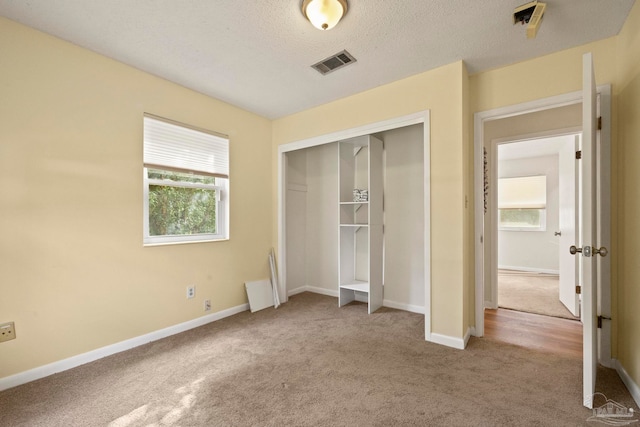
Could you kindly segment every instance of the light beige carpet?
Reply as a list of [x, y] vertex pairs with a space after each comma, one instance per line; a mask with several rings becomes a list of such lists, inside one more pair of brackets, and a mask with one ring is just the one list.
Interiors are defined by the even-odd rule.
[[559, 300], [559, 275], [500, 269], [498, 273], [498, 307], [532, 313], [575, 320], [577, 319]]
[[[523, 348], [485, 339], [471, 338], [467, 349], [462, 351], [424, 341], [424, 315], [384, 308], [369, 316], [365, 305], [357, 302], [338, 309], [336, 298], [305, 293], [294, 296], [277, 310], [272, 308], [253, 313], [246, 312], [0, 393], [0, 426], [22, 427], [131, 426], [569, 426], [594, 425], [585, 421], [593, 412], [582, 406], [582, 360]], [[597, 389], [616, 401], [638, 410], [614, 370], [599, 368]]]

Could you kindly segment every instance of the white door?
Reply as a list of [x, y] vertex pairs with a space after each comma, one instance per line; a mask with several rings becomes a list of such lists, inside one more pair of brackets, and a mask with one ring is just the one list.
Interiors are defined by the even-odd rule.
[[579, 296], [576, 291], [579, 263], [577, 257], [571, 255], [566, 248], [576, 244], [578, 240], [577, 216], [580, 210], [576, 208], [578, 200], [577, 193], [578, 171], [576, 167], [576, 152], [578, 148], [577, 135], [564, 143], [559, 152], [559, 246], [560, 250], [559, 269], [559, 299], [574, 316], [580, 316], [580, 309]]
[[582, 290], [583, 352], [583, 405], [591, 409], [593, 405], [593, 396], [595, 389], [597, 356], [596, 351], [596, 323], [597, 319], [596, 304], [596, 253], [597, 241], [595, 243], [597, 218], [596, 213], [596, 90], [593, 67], [592, 54], [588, 53], [583, 56], [583, 125], [581, 175], [582, 187], [580, 243], [576, 242], [582, 257]]

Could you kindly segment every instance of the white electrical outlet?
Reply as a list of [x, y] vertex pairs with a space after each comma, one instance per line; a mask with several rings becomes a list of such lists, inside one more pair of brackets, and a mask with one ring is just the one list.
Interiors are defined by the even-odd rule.
[[0, 342], [2, 342], [15, 339], [16, 337], [15, 329], [15, 325], [14, 322], [8, 322], [6, 323], [0, 324]]
[[187, 299], [191, 299], [195, 297], [195, 285], [191, 285], [187, 287], [187, 289], [186, 293]]
[[211, 309], [211, 301], [207, 299], [208, 300], [204, 300], [204, 311], [210, 311]]

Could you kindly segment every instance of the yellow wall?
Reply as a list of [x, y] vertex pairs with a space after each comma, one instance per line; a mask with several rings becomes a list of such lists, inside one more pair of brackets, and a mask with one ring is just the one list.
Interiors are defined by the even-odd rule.
[[639, 188], [640, 176], [640, 3], [636, 2], [618, 38], [617, 60], [618, 66], [618, 113], [617, 182], [618, 207], [613, 222], [617, 224], [617, 309], [613, 316], [617, 321], [617, 358], [636, 384], [640, 384], [640, 265], [638, 261], [637, 243], [640, 239], [640, 192]]
[[596, 78], [597, 84], [614, 83], [616, 76], [615, 56], [616, 46], [616, 38], [614, 37], [533, 59], [471, 76], [471, 109], [473, 113], [577, 91], [582, 89], [582, 54], [589, 52], [593, 53]]
[[[463, 151], [466, 141], [466, 118], [465, 113], [466, 69], [462, 61], [436, 69], [274, 121], [273, 126], [274, 154], [279, 145], [369, 124], [429, 109], [431, 114], [431, 248], [438, 248], [431, 253], [431, 297], [436, 303], [431, 308], [432, 332], [453, 337], [461, 338], [466, 331], [463, 309], [464, 273], [460, 267], [464, 262], [463, 230], [465, 217], [464, 208], [464, 176]], [[278, 194], [274, 183], [274, 203]]]
[[[0, 75], [0, 238], [0, 322], [16, 321], [17, 339], [0, 344], [0, 378], [203, 316], [203, 299], [211, 298], [214, 312], [246, 303], [243, 281], [268, 278], [267, 254], [271, 244], [271, 165], [263, 160], [271, 154], [271, 126], [272, 122], [0, 17], [0, 49], [2, 60]], [[142, 247], [142, 121], [144, 111], [229, 135], [231, 163], [231, 241], [156, 247]], [[196, 299], [186, 300], [186, 285], [196, 284]]]

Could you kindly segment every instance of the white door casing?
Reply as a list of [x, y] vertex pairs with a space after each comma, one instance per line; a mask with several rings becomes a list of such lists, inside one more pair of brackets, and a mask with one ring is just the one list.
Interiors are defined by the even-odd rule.
[[[489, 282], [485, 285], [485, 271], [491, 271], [493, 264], [497, 265], [493, 255], [486, 252], [488, 248], [484, 244], [486, 239], [497, 239], [497, 230], [485, 229], [485, 197], [484, 151], [485, 125], [490, 121], [525, 115], [541, 111], [577, 104], [582, 101], [582, 92], [573, 92], [566, 94], [560, 95], [480, 112], [474, 114], [474, 195], [475, 273], [475, 321], [474, 336], [482, 337], [484, 333], [485, 286], [490, 286]], [[519, 139], [530, 139], [562, 135], [574, 134], [582, 129], [564, 129], [558, 133], [558, 130], [523, 136]], [[489, 150], [489, 161], [488, 174], [495, 174], [495, 166], [490, 159], [494, 158], [493, 146]], [[490, 187], [487, 194], [491, 197], [492, 191]], [[495, 289], [491, 288], [493, 294], [497, 293]], [[607, 90], [608, 86], [601, 89]], [[495, 244], [489, 247], [494, 248]]]
[[[474, 114], [474, 169], [475, 281], [475, 321], [474, 336], [484, 336], [484, 317], [485, 297], [484, 288], [490, 284], [485, 284], [485, 270], [490, 268], [491, 254], [485, 253], [485, 239], [491, 239], [491, 230], [484, 227], [484, 146], [484, 127], [489, 121], [530, 114], [544, 110], [582, 103], [582, 91], [580, 91], [498, 108]], [[600, 188], [599, 197], [602, 201], [597, 207], [609, 213], [598, 217], [608, 217], [610, 211], [609, 203], [610, 173], [610, 143], [611, 85], [603, 85], [597, 87], [602, 117], [601, 145], [598, 146], [601, 160], [598, 165], [598, 176]], [[598, 290], [603, 296], [598, 302], [603, 304], [602, 312], [606, 317], [610, 315], [609, 303], [610, 299], [609, 278], [608, 268], [601, 268], [598, 272], [602, 277], [602, 290]], [[559, 132], [546, 132], [538, 134], [526, 135], [529, 139], [572, 134], [581, 132], [581, 127], [573, 129], [568, 128]], [[605, 220], [598, 231], [602, 234], [603, 245], [608, 244], [610, 239], [610, 224]], [[607, 343], [610, 339], [608, 332], [610, 328], [604, 327], [610, 324], [605, 318], [602, 341]], [[611, 360], [609, 355], [599, 355], [601, 361]], [[489, 159], [489, 174], [494, 169]], [[599, 260], [606, 265], [609, 257]], [[611, 367], [610, 363], [601, 362], [606, 366]], [[609, 344], [598, 348], [610, 348]], [[525, 136], [518, 136], [517, 139], [524, 139]], [[491, 195], [491, 187], [488, 194]]]

